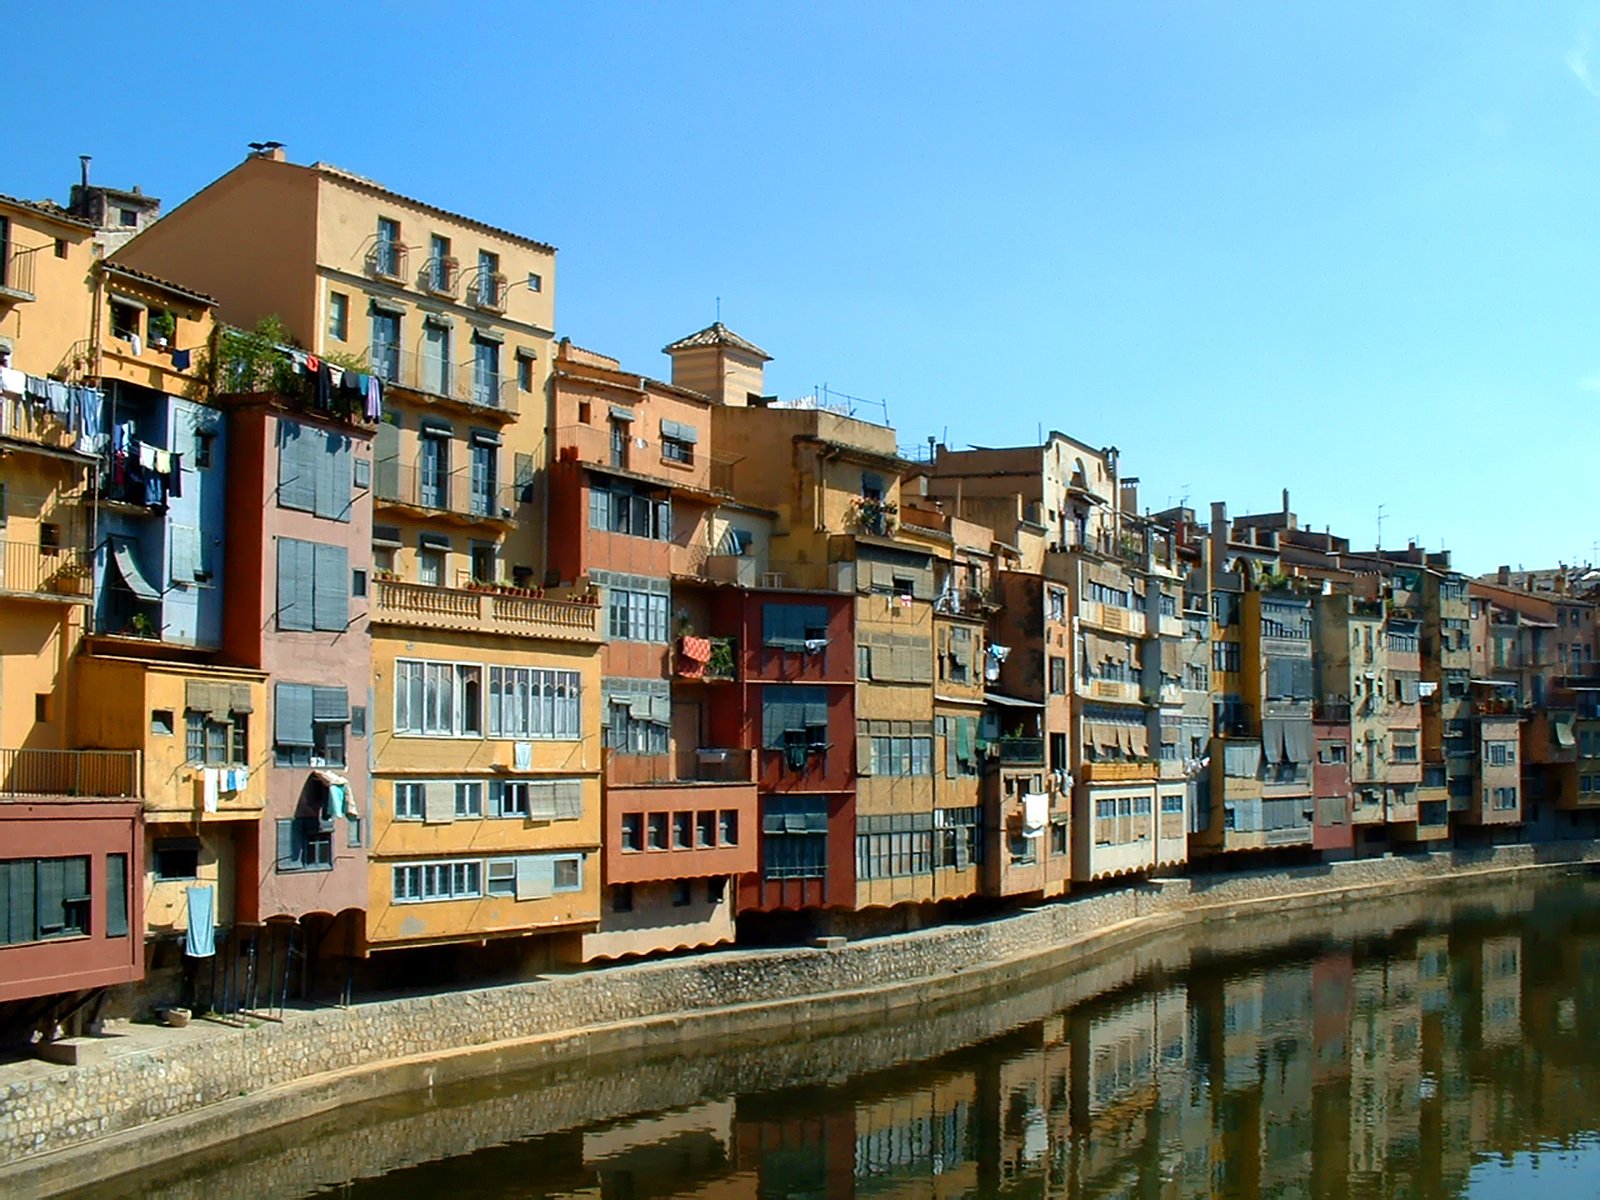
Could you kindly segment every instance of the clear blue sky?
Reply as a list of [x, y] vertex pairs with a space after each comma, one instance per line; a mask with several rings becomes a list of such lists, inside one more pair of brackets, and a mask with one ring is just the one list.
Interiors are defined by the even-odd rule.
[[1381, 503], [1385, 543], [1447, 544], [1467, 570], [1597, 557], [1596, 405], [1600, 405], [1600, 323], [1593, 250], [1600, 221], [1600, 5], [1536, 3], [1103, 3], [1076, 4], [341, 4], [256, 6], [23, 4], [10, 14], [3, 192], [64, 200], [81, 153], [92, 153], [97, 182], [142, 186], [173, 205], [242, 158], [248, 140], [281, 139], [294, 161], [330, 160], [400, 190], [558, 245], [558, 331], [652, 375], [668, 370], [658, 348], [715, 316], [772, 352], [768, 390], [798, 396], [820, 384], [884, 402], [904, 444], [940, 433], [953, 445], [1032, 441], [1040, 427], [1119, 447], [1149, 506], [1226, 499], [1235, 512], [1275, 509], [1286, 485], [1303, 520], [1371, 546]]

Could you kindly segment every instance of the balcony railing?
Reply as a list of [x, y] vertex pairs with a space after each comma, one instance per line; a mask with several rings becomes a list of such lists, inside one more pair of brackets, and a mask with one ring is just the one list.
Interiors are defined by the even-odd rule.
[[495, 312], [505, 311], [508, 288], [508, 279], [504, 273], [489, 273], [479, 272], [469, 285], [470, 301], [479, 308]]
[[444, 475], [424, 471], [420, 466], [396, 464], [392, 461], [380, 463], [374, 474], [374, 492], [378, 500], [454, 514], [462, 517], [483, 520], [508, 521], [513, 519], [520, 490], [513, 485], [473, 485], [468, 468]]
[[40, 247], [15, 249], [6, 254], [7, 247], [0, 242], [0, 295], [13, 300], [35, 300], [35, 258]]
[[671, 754], [652, 756], [644, 773], [643, 782], [660, 785], [705, 783], [750, 784], [756, 781], [756, 760], [754, 751], [743, 748], [701, 748], [681, 749]]
[[600, 641], [600, 609], [594, 604], [496, 591], [444, 588], [387, 579], [374, 580], [371, 619], [377, 623], [581, 641]]
[[480, 411], [517, 414], [517, 378], [501, 371], [489, 372], [475, 360], [456, 363], [426, 351], [405, 351], [394, 345], [379, 343], [369, 347], [368, 358], [373, 371], [389, 385], [430, 397], [446, 400]]
[[36, 542], [0, 541], [0, 592], [64, 600], [89, 600], [92, 595], [92, 578], [90, 565], [82, 552], [74, 549], [42, 547]]
[[0, 748], [0, 798], [9, 799], [38, 796], [88, 798], [138, 798], [141, 794], [140, 752], [136, 750], [54, 750], [19, 748]]
[[1043, 765], [1045, 758], [1044, 754], [1045, 746], [1044, 739], [1036, 737], [1002, 737], [995, 743], [999, 749], [998, 756], [1002, 764], [1013, 765]]
[[366, 255], [365, 266], [368, 273], [377, 277], [392, 280], [401, 280], [408, 272], [409, 248], [401, 243], [380, 240], [374, 243]]
[[460, 275], [459, 260], [452, 256], [435, 256], [428, 259], [419, 273], [418, 282], [423, 289], [440, 296], [455, 297], [459, 292]]
[[736, 639], [724, 637], [701, 638], [686, 636], [679, 638], [675, 646], [674, 673], [678, 678], [708, 682], [730, 682], [737, 679], [738, 644]]

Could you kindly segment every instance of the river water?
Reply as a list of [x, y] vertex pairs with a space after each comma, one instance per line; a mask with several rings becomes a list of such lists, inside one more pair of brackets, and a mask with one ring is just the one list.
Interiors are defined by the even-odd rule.
[[651, 1197], [1276, 1196], [1534, 1197], [1600, 1194], [1600, 878], [1575, 875], [1532, 882], [1497, 881], [1357, 904], [1317, 916], [1256, 916], [1161, 936], [1133, 951], [1066, 962], [1022, 988], [996, 988], [981, 1002], [928, 1008], [885, 1025], [812, 1030], [808, 1036], [511, 1074], [342, 1110], [104, 1185], [83, 1195], [211, 1200], [328, 1194], [351, 1197]]

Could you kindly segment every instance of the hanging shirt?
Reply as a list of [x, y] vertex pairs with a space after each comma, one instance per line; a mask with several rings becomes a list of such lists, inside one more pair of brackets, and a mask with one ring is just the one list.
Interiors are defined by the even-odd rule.
[[21, 396], [26, 393], [27, 385], [27, 377], [24, 372], [10, 367], [0, 367], [0, 391], [15, 396]]

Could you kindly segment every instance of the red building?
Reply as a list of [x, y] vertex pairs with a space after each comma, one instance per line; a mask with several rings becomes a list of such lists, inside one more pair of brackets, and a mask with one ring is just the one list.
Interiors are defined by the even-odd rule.
[[1354, 844], [1351, 810], [1350, 746], [1351, 738], [1349, 703], [1334, 703], [1319, 706], [1313, 721], [1313, 731], [1316, 749], [1312, 772], [1314, 803], [1313, 848], [1318, 851], [1350, 854]]
[[735, 881], [756, 864], [757, 814], [753, 756], [720, 697], [731, 695], [738, 675], [735, 641], [719, 635], [697, 586], [718, 526], [712, 515], [724, 498], [714, 485], [718, 465], [710, 446], [710, 400], [701, 394], [621, 370], [617, 361], [562, 342], [552, 374], [553, 437], [549, 480], [548, 581], [587, 582], [601, 589], [605, 639], [601, 659], [605, 759], [602, 810], [603, 902], [599, 929], [583, 939], [586, 960], [716, 944], [734, 940]]
[[254, 861], [240, 863], [240, 922], [299, 921], [308, 945], [325, 958], [363, 953], [368, 878], [367, 837], [370, 821], [368, 710], [372, 673], [367, 600], [371, 561], [371, 428], [355, 417], [346, 419], [302, 401], [259, 395], [228, 398], [231, 444], [227, 530], [227, 590], [232, 597], [223, 624], [226, 659], [267, 672], [271, 771]]
[[7, 750], [0, 759], [0, 985], [0, 1035], [48, 1019], [59, 1019], [96, 990], [139, 980], [143, 975], [143, 889], [137, 885], [144, 872], [142, 810], [138, 794], [137, 751]]

